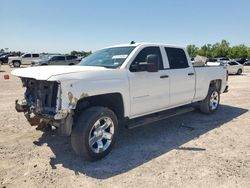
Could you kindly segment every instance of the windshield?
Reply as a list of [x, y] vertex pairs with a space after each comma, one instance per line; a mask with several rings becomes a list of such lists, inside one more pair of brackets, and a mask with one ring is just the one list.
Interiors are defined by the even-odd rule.
[[115, 47], [113, 48], [108, 48], [97, 51], [91, 55], [86, 58], [82, 59], [82, 61], [78, 64], [81, 66], [100, 66], [110, 68], [116, 68], [122, 65], [123, 63], [135, 47]]

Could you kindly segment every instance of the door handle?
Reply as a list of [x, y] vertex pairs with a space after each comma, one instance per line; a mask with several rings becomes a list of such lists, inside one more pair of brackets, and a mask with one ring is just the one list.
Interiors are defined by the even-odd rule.
[[188, 73], [188, 76], [193, 76], [195, 74], [193, 73]]
[[159, 77], [161, 78], [161, 79], [170, 77], [167, 75], [163, 75]]

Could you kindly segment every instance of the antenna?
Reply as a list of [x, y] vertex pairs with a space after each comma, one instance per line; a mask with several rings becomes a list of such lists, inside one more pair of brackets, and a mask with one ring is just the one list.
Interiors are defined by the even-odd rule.
[[131, 41], [130, 44], [135, 44], [135, 41]]

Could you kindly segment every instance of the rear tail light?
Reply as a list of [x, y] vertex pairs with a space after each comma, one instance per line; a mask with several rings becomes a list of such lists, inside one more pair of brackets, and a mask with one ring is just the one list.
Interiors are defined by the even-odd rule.
[[226, 81], [228, 81], [228, 71], [227, 69]]

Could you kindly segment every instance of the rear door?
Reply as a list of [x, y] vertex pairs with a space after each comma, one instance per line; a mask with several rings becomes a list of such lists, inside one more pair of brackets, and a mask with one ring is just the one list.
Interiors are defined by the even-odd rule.
[[169, 70], [170, 84], [170, 106], [179, 106], [185, 104], [191, 103], [194, 97], [195, 91], [195, 73], [193, 68], [192, 65], [190, 65], [188, 61], [187, 56], [184, 50], [180, 48], [168, 47], [164, 47], [169, 65], [170, 71]]
[[[130, 89], [131, 112], [131, 116], [136, 116], [146, 114], [151, 112], [160, 110], [168, 107], [169, 103], [169, 85], [168, 70], [164, 70], [162, 56], [160, 48], [157, 46], [148, 46], [141, 49], [133, 61], [131, 65], [128, 73]], [[133, 65], [138, 63], [146, 62], [146, 61], [148, 55], [153, 54], [159, 57], [159, 72], [148, 72], [146, 69], [146, 63], [144, 67], [142, 64], [139, 69], [135, 70], [132, 69]]]

